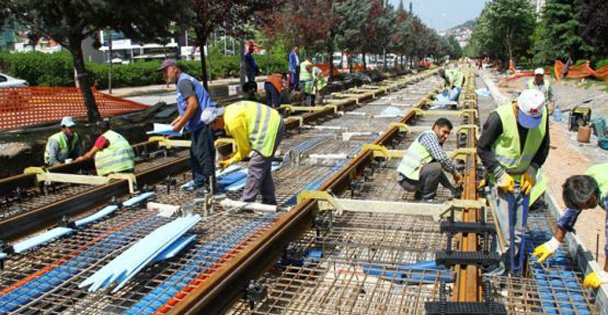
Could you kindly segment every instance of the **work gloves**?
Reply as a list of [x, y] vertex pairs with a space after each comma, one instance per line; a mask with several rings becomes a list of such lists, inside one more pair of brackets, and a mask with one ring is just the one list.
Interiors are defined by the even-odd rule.
[[218, 161], [219, 166], [221, 170], [222, 170], [226, 169], [229, 165], [233, 164], [232, 159], [228, 159], [226, 160], [222, 160]]
[[521, 191], [527, 195], [529, 195], [532, 189], [532, 188], [536, 183], [536, 170], [532, 167], [530, 166], [526, 172], [522, 175], [520, 184], [521, 190]]
[[539, 246], [534, 249], [533, 256], [538, 257], [540, 258], [536, 262], [541, 263], [543, 262], [548, 258], [552, 256], [559, 247], [560, 246], [560, 242], [554, 237], [553, 236], [550, 240]]
[[498, 187], [504, 190], [505, 192], [510, 193], [514, 191], [515, 187], [515, 182], [512, 176], [508, 174], [504, 171], [499, 178], [498, 176], [496, 183], [497, 187]]
[[462, 174], [459, 173], [461, 172], [455, 171], [453, 174], [453, 176], [454, 180], [457, 185], [460, 184], [463, 178]]
[[591, 273], [585, 277], [583, 284], [583, 287], [597, 289], [600, 285], [604, 284], [608, 284], [608, 275], [604, 272], [599, 271], [599, 274], [596, 272]]

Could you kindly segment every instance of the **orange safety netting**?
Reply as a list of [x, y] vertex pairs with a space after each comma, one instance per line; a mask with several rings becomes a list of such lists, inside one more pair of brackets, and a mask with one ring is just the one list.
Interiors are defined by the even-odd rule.
[[[328, 63], [318, 63], [314, 65], [314, 66], [318, 68], [322, 71], [321, 73], [325, 76], [329, 76], [330, 66]], [[340, 73], [336, 67], [334, 67], [334, 73], [332, 74], [336, 75]]]
[[[71, 116], [77, 118], [87, 118], [87, 113], [82, 94], [78, 88], [52, 87], [20, 87], [16, 88], [0, 88], [0, 130], [14, 129], [37, 124], [59, 121], [65, 116]], [[93, 88], [93, 92], [100, 114], [104, 117], [145, 109], [147, 106], [131, 101], [101, 93]]]
[[[583, 78], [587, 77], [592, 76], [599, 80], [608, 81], [608, 66], [604, 66], [597, 70], [593, 70], [590, 66], [589, 60], [583, 64], [576, 66], [570, 66], [568, 73], [567, 78]], [[564, 63], [558, 60], [556, 60], [554, 64], [554, 70], [557, 80], [560, 80], [563, 75]]]

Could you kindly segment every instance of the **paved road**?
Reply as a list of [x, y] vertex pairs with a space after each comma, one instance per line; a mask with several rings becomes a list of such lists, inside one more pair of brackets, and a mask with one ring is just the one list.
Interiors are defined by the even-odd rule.
[[176, 92], [170, 92], [168, 93], [161, 93], [149, 95], [140, 96], [126, 97], [126, 99], [137, 102], [142, 104], [151, 106], [159, 102], [164, 102], [168, 104], [176, 102]]

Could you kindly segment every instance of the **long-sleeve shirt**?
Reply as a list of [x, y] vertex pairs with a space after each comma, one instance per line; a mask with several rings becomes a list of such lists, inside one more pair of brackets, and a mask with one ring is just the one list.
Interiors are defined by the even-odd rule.
[[289, 71], [291, 72], [295, 72], [300, 69], [299, 68], [300, 62], [298, 54], [294, 51], [292, 50], [289, 55]]
[[[579, 215], [581, 211], [576, 209], [566, 208], [565, 213], [558, 219], [557, 226], [561, 229], [568, 232], [576, 233], [574, 227], [577, 221]], [[607, 212], [605, 220], [605, 238], [607, 241], [604, 249], [605, 251], [605, 255], [608, 256], [608, 212]], [[608, 211], [608, 196], [605, 196], [604, 201], [602, 208], [607, 211]]]
[[434, 161], [439, 161], [443, 169], [453, 174], [456, 172], [456, 167], [454, 163], [448, 156], [439, 140], [437, 136], [434, 132], [425, 132], [420, 136], [419, 141], [421, 145], [425, 147], [432, 157]]
[[[482, 133], [478, 141], [477, 152], [484, 166], [488, 171], [493, 173], [496, 178], [501, 176], [504, 171], [497, 160], [492, 147], [494, 143], [503, 132], [502, 122], [499, 116], [496, 112], [492, 112], [484, 124]], [[538, 150], [531, 161], [531, 165], [536, 169], [543, 165], [549, 153], [550, 136], [549, 135], [549, 124], [547, 123], [545, 135]], [[520, 148], [524, 148], [528, 130], [518, 124], [518, 131], [520, 142]]]
[[233, 116], [226, 113], [224, 117], [225, 128], [233, 138], [235, 142], [237, 148], [237, 152], [229, 159], [229, 164], [237, 163], [249, 155], [251, 151], [251, 146], [249, 140], [248, 126], [247, 121], [247, 117], [240, 112], [238, 112]]
[[[79, 140], [75, 147], [71, 149], [72, 138], [67, 138], [64, 133], [62, 136], [66, 138], [66, 142], [68, 146], [67, 151], [67, 156], [62, 154], [60, 148], [59, 142], [53, 138], [49, 139], [46, 147], [46, 151], [48, 158], [47, 165], [52, 166], [57, 165], [61, 163], [64, 163], [67, 158], [74, 159], [78, 157], [83, 155], [83, 149]], [[79, 137], [76, 133], [73, 137]]]
[[247, 71], [251, 71], [255, 73], [255, 72], [257, 69], [258, 68], [252, 53], [247, 52], [245, 55], [245, 63], [247, 70]]

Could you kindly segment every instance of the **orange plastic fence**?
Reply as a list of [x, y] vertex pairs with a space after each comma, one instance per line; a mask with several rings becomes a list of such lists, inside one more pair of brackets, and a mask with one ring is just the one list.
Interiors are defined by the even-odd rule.
[[[608, 81], [608, 66], [604, 66], [600, 69], [594, 70], [589, 66], [589, 60], [583, 64], [578, 66], [570, 66], [568, 73], [567, 78], [584, 78], [592, 76], [599, 80]], [[554, 64], [554, 69], [557, 80], [561, 79], [563, 75], [564, 63], [558, 60], [556, 60]]]
[[[65, 116], [71, 116], [77, 118], [86, 118], [87, 114], [82, 95], [78, 88], [53, 87], [21, 87], [17, 88], [0, 88], [0, 130], [15, 129], [37, 124], [59, 121]], [[94, 88], [93, 92], [100, 114], [105, 117], [144, 109], [148, 106], [98, 92]]]
[[[314, 66], [319, 68], [324, 76], [329, 76], [330, 66], [328, 63], [318, 63], [314, 65]], [[340, 74], [339, 73], [338, 68], [337, 70], [335, 66], [334, 69], [334, 75]]]

